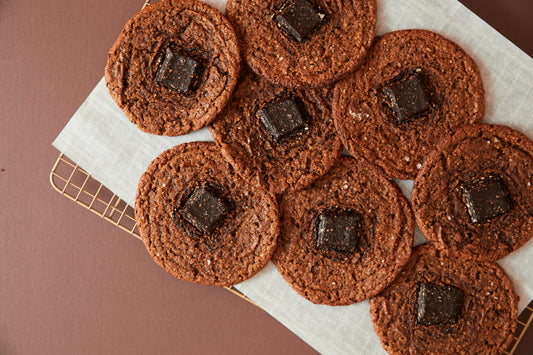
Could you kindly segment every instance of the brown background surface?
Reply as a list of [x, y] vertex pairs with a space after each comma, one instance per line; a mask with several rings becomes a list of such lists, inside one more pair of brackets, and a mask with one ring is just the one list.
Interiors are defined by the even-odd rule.
[[[137, 354], [182, 353], [257, 354], [266, 353], [302, 354], [315, 353], [310, 347], [265, 312], [223, 289], [202, 286], [175, 280], [151, 261], [141, 242], [56, 193], [49, 184], [48, 175], [59, 153], [50, 144], [102, 76], [107, 52], [124, 24], [142, 5], [142, 0], [83, 1], [35, 0], [0, 0], [0, 170], [0, 215], [0, 354]], [[533, 0], [465, 0], [461, 1], [533, 57]], [[517, 354], [525, 354], [532, 348], [533, 338], [528, 341]]]

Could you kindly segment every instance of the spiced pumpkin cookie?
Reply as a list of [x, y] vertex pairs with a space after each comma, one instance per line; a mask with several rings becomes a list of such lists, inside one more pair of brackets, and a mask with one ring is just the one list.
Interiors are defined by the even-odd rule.
[[237, 39], [229, 22], [219, 11], [198, 0], [164, 0], [148, 6], [131, 19], [125, 26], [109, 53], [105, 76], [110, 95], [131, 121], [144, 131], [155, 134], [173, 136], [185, 134], [193, 130], [197, 130], [209, 124], [222, 109], [228, 100], [235, 86], [238, 76], [240, 57]]
[[257, 186], [263, 185], [276, 194], [300, 189], [310, 184], [319, 177], [326, 173], [340, 155], [342, 150], [342, 144], [335, 130], [331, 113], [332, 90], [328, 88], [320, 89], [296, 90], [286, 89], [273, 84], [249, 71], [244, 69], [244, 73], [229, 104], [210, 127], [210, 131], [215, 141], [222, 149], [224, 155], [244, 178]]
[[429, 245], [422, 245], [414, 250], [410, 260], [396, 279], [382, 292], [370, 300], [370, 312], [374, 328], [387, 352], [393, 354], [502, 354], [512, 341], [515, 329], [518, 310], [518, 298], [515, 293], [513, 285], [499, 265], [494, 263], [446, 257]]
[[375, 34], [376, 14], [376, 0], [355, 0], [343, 1], [321, 0], [227, 0], [227, 15], [234, 26], [241, 43], [245, 60], [256, 73], [274, 83], [286, 87], [321, 87], [331, 83], [357, 67], [366, 54]]
[[278, 270], [288, 283], [301, 295], [314, 303], [333, 305], [345, 305], [364, 300], [380, 292], [395, 278], [409, 258], [413, 242], [414, 220], [409, 204], [397, 186], [368, 164], [343, 155], [330, 171], [306, 189], [298, 192], [284, 194], [280, 200], [281, 227], [277, 250], [272, 260]]
[[251, 187], [233, 171], [213, 143], [197, 142], [180, 145], [164, 152], [152, 162], [140, 179], [135, 206], [135, 215], [140, 234], [152, 258], [165, 270], [180, 279], [206, 284], [225, 286], [233, 285], [251, 277], [265, 266], [274, 252], [279, 229], [277, 204], [274, 197], [264, 190]]
[[464, 128], [448, 139], [442, 142], [424, 163], [414, 183], [412, 198], [413, 207], [419, 227], [426, 237], [439, 249], [464, 256], [487, 260], [499, 260], [527, 242], [533, 235], [533, 142], [523, 134], [508, 127], [496, 125], [475, 125]]
[[485, 105], [484, 91], [480, 73], [474, 61], [455, 43], [433, 32], [422, 30], [402, 30], [385, 34], [376, 40], [364, 64], [356, 72], [340, 82], [335, 89], [333, 109], [336, 127], [348, 151], [357, 158], [364, 159], [378, 166], [390, 177], [405, 179], [414, 179], [424, 159], [439, 140], [454, 133], [460, 127], [482, 121]]

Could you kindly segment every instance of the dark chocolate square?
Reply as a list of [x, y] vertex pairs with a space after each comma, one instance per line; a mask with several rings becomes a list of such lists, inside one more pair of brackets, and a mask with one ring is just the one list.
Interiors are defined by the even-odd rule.
[[193, 58], [174, 52], [169, 48], [167, 48], [164, 59], [160, 66], [156, 76], [156, 81], [168, 88], [179, 93], [188, 93], [195, 89], [198, 82], [201, 63]]
[[443, 286], [433, 283], [419, 283], [418, 296], [417, 323], [424, 325], [447, 324], [455, 324], [459, 317], [463, 296], [463, 292], [457, 287], [445, 285]]
[[214, 228], [224, 217], [228, 213], [229, 209], [226, 203], [222, 199], [218, 197], [210, 190], [204, 187], [199, 187], [189, 197], [183, 206], [179, 211], [180, 215], [200, 231], [206, 234], [210, 233]]
[[493, 217], [507, 213], [511, 208], [512, 202], [504, 183], [497, 175], [489, 175], [467, 184], [462, 187], [464, 201], [471, 219], [472, 223], [481, 223], [487, 221]]
[[305, 0], [287, 0], [279, 12], [275, 17], [276, 22], [287, 34], [295, 39], [300, 43], [306, 40], [310, 33], [312, 33], [320, 24], [324, 18], [325, 15], [315, 10], [309, 2]]
[[412, 120], [424, 115], [431, 109], [431, 95], [427, 87], [424, 76], [420, 70], [415, 70], [412, 74], [406, 77], [394, 80], [388, 84], [383, 89], [383, 98], [394, 114], [398, 124]]
[[334, 210], [330, 211], [325, 211], [319, 214], [315, 234], [317, 247], [324, 251], [333, 251], [341, 253], [352, 253], [357, 246], [360, 238], [361, 226], [361, 216], [357, 213], [353, 211], [341, 210]]
[[305, 126], [304, 117], [296, 102], [289, 98], [271, 102], [262, 107], [257, 113], [263, 125], [276, 142], [281, 142], [294, 133]]

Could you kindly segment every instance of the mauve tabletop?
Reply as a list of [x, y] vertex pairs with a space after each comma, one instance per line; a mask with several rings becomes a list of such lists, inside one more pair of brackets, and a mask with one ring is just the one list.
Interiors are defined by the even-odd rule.
[[[265, 312], [224, 289], [177, 281], [158, 267], [147, 254], [144, 245], [124, 232], [58, 194], [50, 185], [49, 173], [59, 153], [50, 144], [102, 76], [108, 51], [126, 21], [141, 8], [143, 0], [84, 1], [32, 0], [0, 1], [0, 116], [2, 125], [0, 133], [0, 354], [156, 354], [163, 353], [272, 354], [313, 354], [314, 350]], [[529, 0], [461, 0], [464, 4], [531, 56], [533, 56], [533, 2]], [[529, 354], [533, 348], [533, 332], [529, 333], [514, 354]]]

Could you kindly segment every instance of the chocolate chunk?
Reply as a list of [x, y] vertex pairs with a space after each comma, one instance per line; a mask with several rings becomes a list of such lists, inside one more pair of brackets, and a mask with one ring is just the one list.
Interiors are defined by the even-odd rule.
[[504, 214], [510, 210], [512, 203], [507, 190], [502, 180], [496, 175], [489, 175], [467, 184], [462, 187], [464, 201], [470, 215], [472, 223], [479, 223], [484, 222], [496, 216]]
[[319, 214], [315, 232], [316, 243], [318, 248], [324, 251], [333, 251], [341, 253], [352, 253], [358, 245], [361, 229], [361, 216], [356, 212], [349, 210], [327, 210]]
[[459, 316], [463, 296], [463, 292], [458, 287], [444, 285], [443, 286], [433, 283], [419, 283], [418, 296], [417, 322], [423, 325], [446, 324], [455, 324]]
[[424, 115], [429, 111], [432, 106], [430, 93], [427, 87], [424, 76], [421, 70], [417, 69], [409, 76], [394, 80], [384, 87], [382, 93], [384, 101], [394, 114], [398, 124], [409, 121]]
[[168, 88], [179, 93], [188, 93], [195, 89], [199, 80], [199, 74], [201, 66], [200, 62], [190, 57], [173, 52], [170, 48], [166, 49], [165, 57], [161, 65], [156, 76], [156, 81]]
[[281, 9], [278, 15], [275, 16], [275, 21], [287, 34], [295, 39], [300, 43], [306, 40], [310, 33], [314, 31], [320, 24], [324, 18], [325, 15], [315, 10], [307, 0], [288, 0]]
[[199, 187], [189, 197], [183, 206], [179, 211], [180, 215], [199, 230], [205, 234], [210, 233], [229, 211], [228, 205], [223, 200], [219, 198], [209, 189], [205, 187]]
[[294, 133], [305, 126], [304, 117], [296, 102], [291, 99], [282, 99], [267, 104], [257, 112], [258, 115], [263, 125], [276, 142], [281, 142]]

